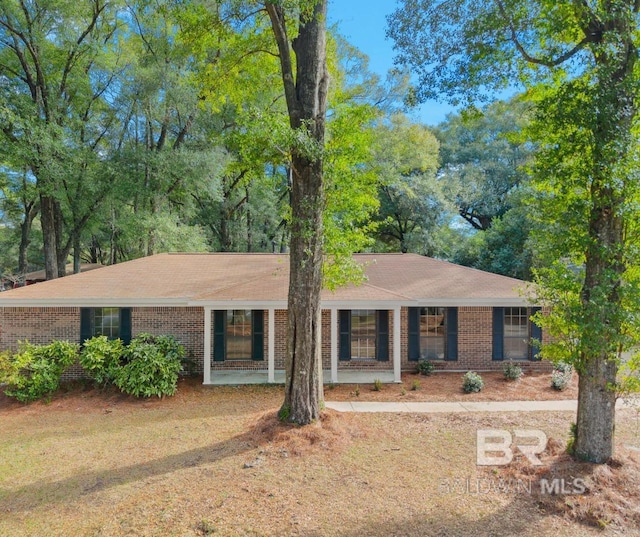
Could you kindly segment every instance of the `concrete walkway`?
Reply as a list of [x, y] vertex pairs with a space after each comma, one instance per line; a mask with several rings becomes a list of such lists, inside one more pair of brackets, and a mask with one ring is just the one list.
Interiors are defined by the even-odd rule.
[[[547, 401], [519, 401], [497, 402], [326, 402], [325, 407], [344, 412], [373, 412], [446, 413], [475, 412], [506, 412], [541, 411], [568, 411], [575, 412], [577, 408], [577, 400], [551, 400]], [[617, 400], [616, 409], [625, 408], [630, 408], [634, 406], [622, 400]]]

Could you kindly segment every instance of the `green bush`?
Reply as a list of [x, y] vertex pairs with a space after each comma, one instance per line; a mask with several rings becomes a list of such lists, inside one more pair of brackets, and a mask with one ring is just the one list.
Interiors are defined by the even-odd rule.
[[124, 392], [139, 397], [144, 397], [172, 395], [176, 392], [179, 373], [181, 369], [181, 361], [185, 355], [185, 348], [172, 337], [168, 336], [153, 336], [149, 334], [140, 334], [131, 341], [125, 352], [125, 365], [117, 369], [114, 381], [115, 385]]
[[74, 363], [77, 357], [79, 348], [77, 344], [64, 341], [55, 341], [48, 345], [33, 345], [26, 342], [20, 345], [19, 352], [10, 358], [9, 372], [5, 379], [8, 385], [5, 394], [22, 402], [29, 402], [47, 396], [58, 389], [60, 382], [60, 378], [65, 369]]
[[125, 350], [124, 344], [121, 339], [109, 340], [104, 334], [85, 341], [84, 346], [81, 351], [79, 360], [82, 367], [87, 373], [97, 384], [102, 386], [113, 383], [118, 373]]
[[464, 375], [463, 380], [463, 389], [465, 393], [479, 392], [484, 388], [484, 383], [480, 375], [474, 372], [469, 371]]
[[517, 380], [523, 376], [523, 372], [522, 368], [513, 362], [509, 361], [511, 362], [506, 363], [503, 368], [503, 372], [505, 379], [510, 380]]
[[12, 359], [12, 355], [10, 351], [4, 351], [0, 353], [0, 384], [7, 383], [8, 379], [15, 371], [15, 364]]
[[417, 364], [417, 372], [423, 375], [428, 376], [432, 374], [435, 369], [435, 366], [433, 362], [429, 360], [419, 360]]

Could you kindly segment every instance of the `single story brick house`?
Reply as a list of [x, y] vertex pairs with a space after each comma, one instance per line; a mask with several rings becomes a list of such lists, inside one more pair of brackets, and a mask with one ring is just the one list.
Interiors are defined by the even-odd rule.
[[[81, 342], [97, 334], [127, 341], [140, 332], [173, 335], [185, 346], [205, 384], [280, 382], [284, 380], [289, 262], [287, 254], [213, 254], [161, 254], [0, 293], [0, 350], [15, 349], [21, 340], [44, 344], [56, 339]], [[322, 293], [322, 357], [325, 382], [362, 382], [378, 378], [386, 382], [399, 382], [402, 370], [414, 370], [418, 359], [433, 360], [438, 370], [501, 370], [504, 360], [517, 360], [530, 369], [549, 366], [538, 361], [532, 340], [542, 340], [541, 330], [529, 319], [536, 309], [522, 293], [526, 282], [413, 254], [357, 254], [354, 259], [365, 266], [366, 282]], [[77, 366], [66, 373], [67, 378], [82, 374]]]

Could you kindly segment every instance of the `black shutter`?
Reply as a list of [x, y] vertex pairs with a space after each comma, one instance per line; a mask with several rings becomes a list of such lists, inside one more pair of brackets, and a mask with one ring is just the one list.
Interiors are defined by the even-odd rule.
[[[532, 339], [530, 353], [531, 351], [531, 360], [539, 360], [540, 345], [542, 341], [542, 328], [532, 321], [530, 321], [530, 335]], [[531, 308], [531, 315], [535, 314], [542, 309], [539, 307]]]
[[217, 362], [225, 361], [225, 340], [226, 310], [213, 310], [214, 322], [213, 351], [213, 359]]
[[379, 361], [389, 361], [389, 314], [388, 310], [378, 310], [376, 313], [376, 359]]
[[120, 308], [120, 338], [124, 344], [128, 345], [132, 338], [131, 308]]
[[257, 361], [264, 361], [264, 310], [252, 310], [251, 314], [252, 322], [252, 360]]
[[495, 307], [493, 310], [493, 346], [492, 359], [495, 360], [500, 361], [504, 359], [504, 316], [505, 312], [503, 307]]
[[420, 358], [420, 308], [414, 307], [408, 307], [408, 361], [418, 361]]
[[445, 361], [458, 361], [458, 308], [450, 307], [446, 309], [446, 347]]
[[92, 338], [92, 330], [91, 326], [92, 312], [92, 308], [80, 308], [80, 344], [83, 345], [85, 341]]
[[351, 359], [351, 310], [339, 310], [339, 360], [347, 361]]

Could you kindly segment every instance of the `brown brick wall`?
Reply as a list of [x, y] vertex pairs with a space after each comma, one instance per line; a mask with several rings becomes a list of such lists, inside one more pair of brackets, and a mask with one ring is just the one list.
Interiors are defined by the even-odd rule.
[[[53, 307], [51, 308], [0, 308], [0, 350], [17, 350], [18, 342], [26, 340], [35, 344], [47, 344], [55, 340], [66, 340], [80, 343], [80, 308]], [[195, 361], [196, 372], [203, 373], [203, 326], [204, 320], [202, 308], [181, 308], [155, 307], [153, 308], [132, 308], [132, 336], [144, 332], [159, 335], [172, 335], [184, 345], [188, 356]], [[67, 380], [83, 377], [83, 372], [79, 365], [74, 365], [65, 372], [63, 379]]]
[[188, 357], [195, 362], [195, 371], [202, 374], [204, 367], [204, 309], [197, 307], [143, 307], [139, 308], [132, 308], [131, 318], [132, 322], [132, 337], [140, 333], [149, 333], [153, 335], [170, 335], [175, 337], [185, 348]]
[[63, 307], [35, 308], [30, 307], [16, 308], [0, 308], [0, 350], [8, 350], [17, 351], [18, 341], [28, 341], [34, 344], [47, 344], [55, 340], [66, 340], [80, 343], [80, 309]]
[[[80, 308], [53, 307], [49, 308], [0, 308], [0, 350], [16, 350], [18, 341], [26, 340], [38, 344], [46, 344], [54, 340], [80, 341]], [[204, 312], [203, 308], [154, 307], [132, 308], [132, 333], [148, 332], [157, 335], [173, 335], [185, 346], [188, 356], [194, 360], [196, 371], [202, 374], [204, 362]], [[436, 361], [436, 368], [442, 370], [501, 370], [504, 362], [492, 361], [492, 307], [459, 307], [458, 312], [458, 361]], [[275, 310], [275, 369], [284, 369], [286, 346], [287, 310]], [[214, 362], [212, 357], [212, 369], [225, 369], [266, 370], [268, 366], [268, 311], [265, 311], [264, 344], [264, 361]], [[393, 311], [390, 311], [389, 320], [390, 331], [389, 352], [390, 360], [386, 362], [352, 360], [338, 362], [339, 369], [393, 369]], [[322, 360], [324, 369], [330, 369], [330, 310], [322, 310]], [[415, 362], [408, 362], [407, 308], [401, 308], [401, 364], [403, 370], [410, 371], [415, 369]], [[550, 364], [543, 362], [518, 362], [522, 367], [532, 369], [550, 369]], [[68, 370], [67, 378], [81, 376], [81, 370], [77, 367]]]
[[[434, 361], [437, 370], [479, 370], [483, 371], [490, 370], [501, 371], [505, 362], [492, 360], [492, 337], [493, 307], [472, 307], [458, 307], [458, 361]], [[408, 361], [408, 308], [402, 308], [402, 371], [414, 371], [417, 363]], [[530, 361], [518, 361], [518, 365], [527, 370], [551, 370], [551, 364], [547, 362]]]

